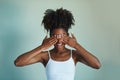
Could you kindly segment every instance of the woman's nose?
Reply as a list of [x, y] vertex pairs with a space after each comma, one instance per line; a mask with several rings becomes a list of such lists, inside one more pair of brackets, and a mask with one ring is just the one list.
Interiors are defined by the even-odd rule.
[[57, 39], [58, 42], [62, 42], [63, 40], [63, 38], [61, 38]]
[[57, 34], [56, 37], [58, 41], [59, 42], [63, 41], [63, 36], [61, 34]]

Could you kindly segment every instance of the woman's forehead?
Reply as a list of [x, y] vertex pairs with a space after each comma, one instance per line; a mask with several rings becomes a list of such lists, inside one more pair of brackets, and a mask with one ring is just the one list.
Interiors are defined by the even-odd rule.
[[54, 29], [52, 33], [53, 35], [58, 34], [66, 34], [66, 31], [64, 29], [60, 28], [56, 29]]

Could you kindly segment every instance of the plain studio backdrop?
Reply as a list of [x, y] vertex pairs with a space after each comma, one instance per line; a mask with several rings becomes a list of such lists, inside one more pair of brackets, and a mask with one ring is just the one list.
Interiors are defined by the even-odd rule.
[[101, 60], [102, 67], [98, 70], [93, 69], [87, 66], [80, 63], [78, 63], [76, 67], [75, 80], [120, 80], [120, 76], [119, 78], [120, 72], [120, 64], [119, 60], [120, 54], [120, 7], [120, 1], [118, 0], [0, 0], [0, 80], [46, 80], [45, 69], [41, 63], [38, 63], [31, 65], [23, 67], [15, 67], [14, 65], [14, 61], [19, 55], [32, 49], [33, 49], [41, 44], [44, 37], [45, 37], [46, 33], [46, 32], [41, 24], [45, 10], [48, 9], [55, 9], [63, 7], [64, 8], [69, 10], [73, 13], [75, 20], [75, 24], [70, 31], [71, 32], [76, 36], [78, 42], [85, 48], [99, 58], [100, 62]]

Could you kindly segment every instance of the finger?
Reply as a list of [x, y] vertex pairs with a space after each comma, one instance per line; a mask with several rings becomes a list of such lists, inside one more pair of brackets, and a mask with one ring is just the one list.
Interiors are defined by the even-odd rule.
[[50, 42], [51, 41], [57, 40], [57, 38], [53, 36], [53, 37], [50, 38]]
[[50, 39], [50, 44], [53, 45], [56, 43], [57, 43], [57, 39], [52, 39], [51, 41]]
[[65, 37], [63, 40], [64, 43], [67, 43], [69, 39], [69, 37]]
[[52, 42], [53, 45], [57, 43], [57, 40], [55, 40], [53, 41]]
[[51, 42], [52, 41], [58, 40], [54, 37], [51, 37], [49, 41]]
[[48, 38], [47, 34], [44, 39], [47, 39]]
[[76, 39], [76, 38], [72, 32], [71, 34], [72, 38]]
[[69, 37], [73, 38], [72, 37], [72, 34], [70, 32]]

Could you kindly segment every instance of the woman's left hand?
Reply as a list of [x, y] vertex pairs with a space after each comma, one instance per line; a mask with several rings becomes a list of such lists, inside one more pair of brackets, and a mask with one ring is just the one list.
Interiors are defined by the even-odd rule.
[[65, 41], [63, 42], [71, 47], [76, 48], [74, 47], [78, 44], [74, 35], [71, 33], [71, 37], [69, 36], [65, 36], [63, 41]]

